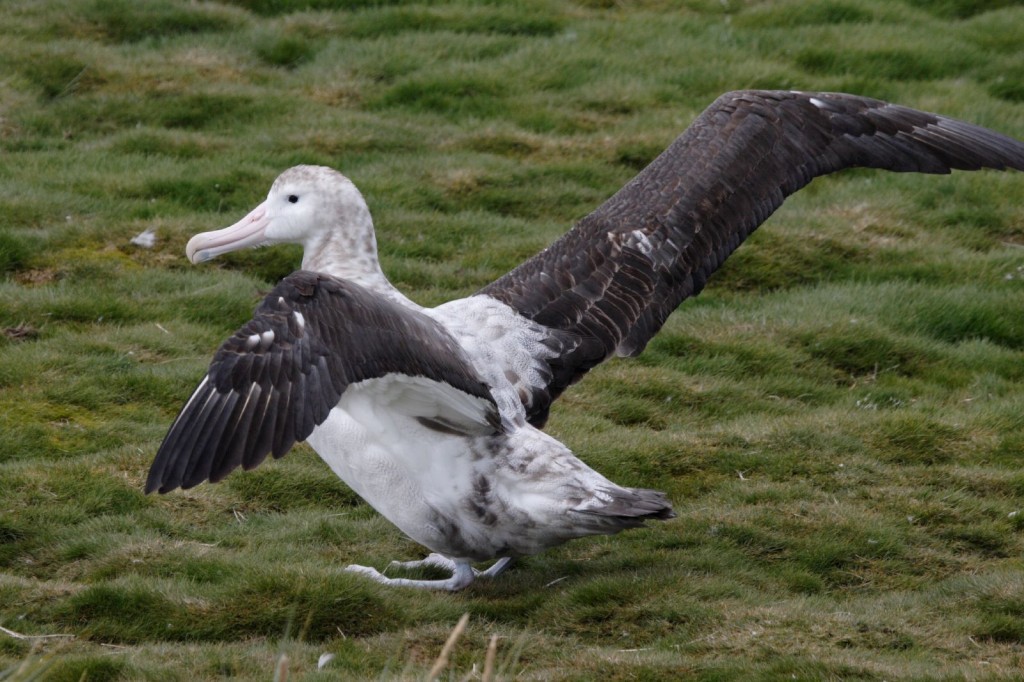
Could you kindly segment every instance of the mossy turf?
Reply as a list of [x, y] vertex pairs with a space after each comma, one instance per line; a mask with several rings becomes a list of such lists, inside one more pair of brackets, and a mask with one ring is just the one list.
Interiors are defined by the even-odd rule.
[[[426, 306], [471, 293], [546, 245], [631, 178], [722, 91], [751, 87], [851, 91], [968, 119], [1024, 140], [1024, 7], [1010, 0], [759, 0], [440, 2], [6, 0], [0, 8], [0, 503], [0, 680], [281, 679], [415, 678], [425, 676], [461, 614], [472, 615], [444, 676], [478, 679], [490, 636], [497, 635], [501, 679], [987, 680], [1020, 678], [1024, 652], [1024, 175], [987, 173], [932, 177], [856, 171], [818, 180], [795, 197], [728, 261], [701, 296], [683, 306], [639, 359], [603, 365], [557, 402], [548, 430], [619, 483], [668, 490], [679, 517], [646, 530], [580, 541], [522, 561], [506, 574], [453, 595], [387, 590], [338, 569], [351, 562], [378, 566], [424, 553], [352, 494], [306, 447], [217, 485], [148, 498], [140, 488], [160, 440], [222, 339], [247, 319], [260, 296], [299, 261], [295, 247], [238, 253], [197, 268], [182, 257], [189, 235], [233, 223], [260, 200], [279, 171], [301, 162], [342, 169], [365, 192], [378, 227], [384, 267], [396, 284]], [[146, 229], [157, 235], [151, 250], [130, 241]]]

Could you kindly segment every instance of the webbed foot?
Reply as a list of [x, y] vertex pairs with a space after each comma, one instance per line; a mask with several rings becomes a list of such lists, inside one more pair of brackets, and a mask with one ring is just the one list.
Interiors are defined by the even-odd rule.
[[391, 586], [452, 591], [460, 590], [472, 583], [475, 577], [474, 571], [468, 562], [452, 562], [453, 566], [452, 576], [448, 579], [436, 580], [420, 580], [400, 578], [389, 578], [377, 570], [371, 567], [356, 565], [347, 566], [344, 570], [362, 575], [381, 584]]
[[436, 580], [424, 580], [400, 578], [389, 578], [375, 568], [358, 565], [351, 565], [343, 569], [348, 572], [357, 573], [383, 585], [452, 591], [460, 590], [471, 584], [476, 577], [493, 578], [503, 572], [512, 562], [512, 557], [501, 558], [486, 570], [480, 571], [474, 568], [466, 560], [454, 560], [437, 553], [432, 553], [422, 560], [410, 561], [391, 561], [388, 568], [412, 569], [424, 567], [438, 568], [452, 573], [451, 578]]

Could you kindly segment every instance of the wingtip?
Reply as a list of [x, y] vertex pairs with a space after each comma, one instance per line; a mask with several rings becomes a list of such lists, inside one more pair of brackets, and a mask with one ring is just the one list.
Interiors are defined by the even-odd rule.
[[145, 495], [150, 495], [155, 492], [162, 495], [171, 491], [177, 488], [177, 485], [167, 485], [162, 481], [154, 478], [150, 478], [145, 485], [143, 489]]
[[149, 495], [156, 491], [160, 484], [153, 467], [151, 467], [145, 484], [143, 488], [144, 495]]
[[143, 491], [146, 496], [154, 493], [154, 492], [162, 495], [181, 487], [181, 481], [167, 480], [169, 472], [161, 464], [163, 458], [161, 458], [161, 452], [158, 452], [156, 459], [150, 469]]

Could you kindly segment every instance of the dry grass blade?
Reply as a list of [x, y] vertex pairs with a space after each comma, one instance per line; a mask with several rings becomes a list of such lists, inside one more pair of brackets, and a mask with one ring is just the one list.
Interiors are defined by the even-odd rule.
[[66, 638], [72, 639], [76, 636], [72, 634], [56, 634], [34, 635], [26, 635], [9, 629], [2, 626], [0, 626], [0, 632], [19, 640], [27, 641]]
[[498, 636], [493, 634], [489, 642], [485, 658], [484, 668], [482, 678], [483, 682], [491, 682], [494, 678], [494, 671], [496, 659]]
[[464, 613], [450, 634], [439, 655], [426, 678], [428, 680], [435, 680], [448, 664], [450, 654], [454, 646], [465, 630], [469, 619], [469, 613]]
[[274, 679], [273, 677], [274, 682], [287, 682], [288, 678], [288, 669], [289, 659], [286, 653], [281, 653], [275, 666]]

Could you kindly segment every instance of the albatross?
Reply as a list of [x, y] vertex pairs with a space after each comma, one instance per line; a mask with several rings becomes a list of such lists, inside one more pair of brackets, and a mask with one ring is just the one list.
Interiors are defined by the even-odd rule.
[[[954, 169], [1024, 169], [1024, 144], [983, 127], [869, 98], [845, 94], [739, 90], [721, 96], [645, 169], [553, 244], [473, 295], [432, 308], [419, 306], [391, 285], [379, 265], [374, 226], [365, 200], [349, 178], [327, 167], [297, 165], [276, 178], [265, 201], [229, 228], [195, 235], [186, 245], [187, 258], [197, 264], [236, 249], [286, 243], [303, 245], [301, 269], [284, 278], [256, 308], [253, 318], [223, 343], [158, 449], [144, 490], [164, 492], [220, 480], [237, 468], [253, 469], [269, 456], [283, 457], [296, 442], [307, 441], [339, 478], [413, 540], [432, 551], [424, 560], [391, 563], [392, 567], [434, 566], [450, 571], [450, 578], [428, 580], [390, 577], [366, 565], [346, 568], [384, 584], [446, 590], [461, 590], [479, 576], [495, 577], [514, 560], [583, 536], [614, 533], [675, 516], [664, 492], [617, 485], [584, 463], [569, 448], [543, 431], [552, 402], [568, 387], [609, 356], [637, 356], [678, 305], [702, 290], [712, 272], [791, 195], [816, 177], [853, 167], [945, 174]], [[472, 564], [497, 560], [484, 571]]]

